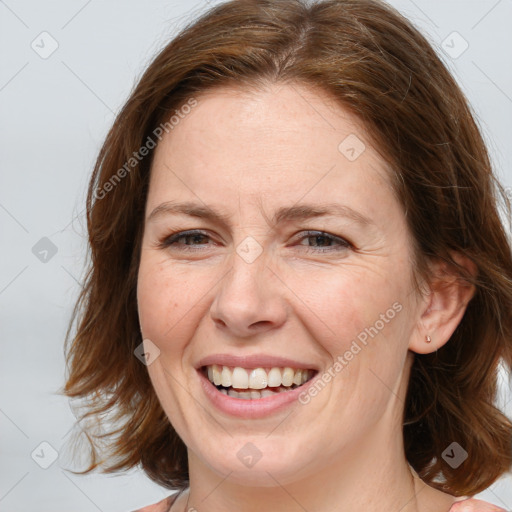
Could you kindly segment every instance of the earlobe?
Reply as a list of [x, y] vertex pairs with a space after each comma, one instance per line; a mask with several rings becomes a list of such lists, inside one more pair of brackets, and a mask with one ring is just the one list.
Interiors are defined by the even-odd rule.
[[[432, 264], [432, 277], [429, 284], [429, 290], [425, 295], [421, 306], [419, 319], [409, 344], [409, 349], [416, 353], [423, 354], [434, 352], [448, 342], [451, 336], [462, 319], [468, 305], [476, 290], [475, 286], [462, 276], [460, 270], [443, 261]], [[454, 260], [470, 277], [475, 277], [477, 273], [477, 267], [470, 259], [457, 253], [452, 255]]]

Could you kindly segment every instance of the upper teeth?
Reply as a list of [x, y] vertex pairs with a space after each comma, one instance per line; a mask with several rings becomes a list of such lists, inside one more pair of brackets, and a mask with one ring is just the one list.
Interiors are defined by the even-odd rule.
[[281, 368], [275, 367], [267, 369], [263, 368], [246, 369], [239, 367], [231, 367], [215, 365], [208, 365], [207, 368], [208, 379], [217, 386], [230, 387], [241, 389], [263, 389], [267, 387], [273, 387], [299, 385], [309, 380], [313, 372], [305, 369], [293, 369], [289, 367]]

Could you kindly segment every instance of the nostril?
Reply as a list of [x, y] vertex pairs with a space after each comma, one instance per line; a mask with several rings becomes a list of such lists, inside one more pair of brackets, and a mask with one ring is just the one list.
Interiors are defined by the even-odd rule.
[[259, 321], [254, 323], [249, 326], [250, 329], [257, 329], [263, 326], [264, 327], [271, 323], [272, 322], [266, 321]]
[[221, 326], [222, 327], [226, 327], [226, 323], [223, 320], [219, 319], [213, 319], [215, 324], [217, 324]]

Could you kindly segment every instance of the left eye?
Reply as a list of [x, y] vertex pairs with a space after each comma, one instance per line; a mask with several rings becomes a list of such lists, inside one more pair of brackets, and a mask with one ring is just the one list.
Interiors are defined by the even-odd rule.
[[326, 252], [330, 250], [340, 250], [345, 249], [351, 247], [351, 244], [346, 240], [340, 237], [335, 236], [324, 232], [313, 231], [309, 231], [299, 239], [302, 241], [306, 240], [311, 243], [320, 245], [317, 249], [310, 245], [306, 248], [312, 248], [318, 250], [318, 248], [320, 252]]

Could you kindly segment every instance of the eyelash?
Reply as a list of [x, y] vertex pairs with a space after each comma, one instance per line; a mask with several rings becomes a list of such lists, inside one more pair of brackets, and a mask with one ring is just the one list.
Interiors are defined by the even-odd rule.
[[[337, 248], [328, 247], [317, 249], [306, 246], [302, 246], [309, 252], [323, 253], [330, 252], [337, 252], [354, 247], [351, 243], [345, 239], [322, 231], [305, 231], [303, 236], [298, 239], [301, 241], [310, 238], [324, 238], [332, 242], [339, 244]], [[180, 239], [186, 237], [196, 237], [198, 236], [210, 238], [207, 233], [197, 230], [191, 230], [189, 231], [181, 231], [168, 236], [159, 242], [158, 246], [161, 248], [168, 248], [175, 244]], [[192, 246], [186, 244], [177, 250], [189, 251], [206, 250], [204, 249], [191, 249]], [[196, 244], [199, 245], [206, 245], [204, 244]]]

